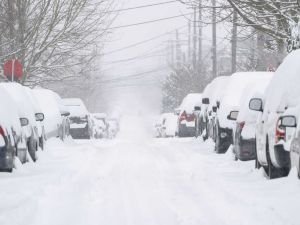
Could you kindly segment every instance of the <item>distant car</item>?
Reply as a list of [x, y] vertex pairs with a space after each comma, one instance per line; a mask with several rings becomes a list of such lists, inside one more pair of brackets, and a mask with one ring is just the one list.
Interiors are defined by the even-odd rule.
[[14, 165], [15, 157], [20, 157], [21, 161], [23, 154], [25, 157], [24, 162], [26, 161], [27, 143], [27, 138], [21, 126], [27, 126], [29, 122], [27, 118], [20, 118], [18, 113], [18, 109], [13, 99], [7, 91], [2, 87], [0, 87], [0, 103], [3, 107], [0, 111], [0, 170], [10, 172], [13, 170]]
[[165, 112], [164, 117], [162, 124], [161, 131], [161, 136], [165, 138], [171, 137], [175, 137], [176, 136], [177, 128], [178, 117], [173, 113], [166, 113]]
[[108, 119], [108, 136], [110, 139], [115, 138], [117, 134], [119, 131], [119, 124], [117, 120], [113, 119]]
[[[1, 83], [0, 86], [4, 90], [11, 96], [13, 100], [13, 104], [15, 104], [18, 110], [18, 114], [22, 124], [22, 131], [26, 138], [26, 143], [28, 150], [30, 156], [33, 161], [37, 161], [37, 154], [39, 143], [39, 139], [38, 122], [43, 120], [44, 115], [36, 115], [35, 108], [32, 101], [29, 99], [28, 94], [24, 87], [17, 83]], [[20, 152], [18, 148], [17, 154], [21, 162], [24, 163], [28, 160], [27, 156], [27, 152], [21, 151]]]
[[63, 103], [59, 103], [60, 98], [56, 93], [52, 91], [47, 89], [38, 88], [33, 90], [33, 92], [37, 100], [40, 105], [45, 116], [44, 122], [45, 128], [45, 135], [47, 139], [54, 137], [58, 137], [63, 140], [68, 134], [66, 129], [68, 129], [66, 124], [66, 118], [65, 117], [70, 114], [69, 113], [64, 105], [62, 105]]
[[234, 133], [233, 142], [234, 142], [233, 146], [233, 152], [236, 158], [243, 161], [254, 160], [256, 159], [256, 150], [255, 129], [256, 123], [259, 113], [249, 109], [249, 100], [255, 96], [262, 96], [264, 93], [272, 77], [271, 73], [270, 76], [263, 76], [254, 83], [247, 86], [244, 90], [244, 92], [240, 102], [239, 113], [236, 122], [236, 127], [233, 128], [233, 135]]
[[216, 111], [218, 107], [219, 108], [221, 100], [227, 88], [228, 83], [230, 78], [229, 76], [222, 76], [215, 78], [212, 82], [208, 84], [204, 91], [202, 95], [202, 103], [200, 109], [199, 107], [200, 112], [198, 113], [196, 125], [198, 135], [202, 135], [203, 138], [206, 139], [209, 137], [213, 139], [215, 139], [214, 130]]
[[197, 106], [201, 104], [202, 96], [202, 94], [198, 93], [191, 93], [186, 96], [183, 100], [179, 108], [180, 111], [178, 119], [178, 136], [181, 137], [192, 137], [196, 135], [196, 117], [194, 113], [195, 106]]
[[82, 100], [78, 98], [65, 98], [67, 99], [63, 99], [63, 101], [64, 105], [68, 107], [68, 109], [70, 112], [70, 135], [75, 139], [91, 139], [93, 131], [92, 130], [92, 124], [90, 116], [90, 114]]
[[100, 115], [101, 116], [97, 116], [100, 114], [94, 113], [92, 114], [91, 115], [93, 131], [93, 137], [97, 139], [107, 138], [106, 137], [108, 136], [107, 131], [108, 126], [105, 119]]
[[223, 97], [219, 108], [216, 114], [216, 121], [214, 129], [215, 131], [215, 137], [216, 141], [215, 144], [215, 149], [216, 153], [225, 153], [228, 149], [233, 143], [233, 130], [236, 124], [236, 120], [238, 116], [240, 108], [240, 103], [242, 100], [243, 94], [246, 88], [250, 85], [254, 85], [261, 77], [266, 76], [271, 76], [270, 73], [262, 72], [245, 72], [241, 73], [236, 73], [231, 76], [226, 90]]

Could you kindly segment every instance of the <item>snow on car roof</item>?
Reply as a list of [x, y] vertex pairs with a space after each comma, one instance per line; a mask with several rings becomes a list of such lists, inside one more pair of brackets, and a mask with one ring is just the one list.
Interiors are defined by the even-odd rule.
[[70, 117], [75, 116], [80, 116], [80, 117], [88, 115], [89, 113], [86, 107], [81, 99], [77, 98], [64, 98], [63, 101], [64, 105], [68, 107], [68, 109], [70, 112]]
[[62, 118], [60, 113], [58, 104], [57, 103], [54, 95], [52, 91], [47, 89], [42, 89], [38, 88], [40, 89], [34, 89], [33, 92], [37, 100], [40, 105], [45, 116], [44, 122], [45, 128], [47, 133], [53, 131], [57, 129], [57, 125], [61, 123], [62, 122]]
[[272, 112], [283, 111], [285, 107], [292, 107], [300, 103], [300, 87], [299, 89], [300, 78], [299, 73], [300, 75], [300, 50], [295, 50], [288, 55], [284, 60], [277, 70], [267, 89], [266, 93], [266, 97], [265, 108]]
[[21, 131], [21, 127], [19, 119], [18, 111], [17, 106], [13, 103], [14, 101], [13, 99], [7, 91], [2, 87], [0, 87], [0, 104], [3, 106], [5, 106], [5, 110], [0, 110], [0, 124], [3, 128], [5, 127], [10, 133], [10, 128], [13, 127], [14, 131], [19, 134]]
[[200, 93], [190, 93], [184, 98], [179, 108], [181, 109], [179, 110], [184, 110], [188, 112], [188, 113], [192, 113], [194, 111], [194, 107], [197, 105], [199, 105], [200, 107], [202, 100], [202, 94]]
[[245, 90], [246, 90], [242, 96], [240, 102], [240, 109], [237, 120], [239, 122], [245, 121], [245, 122], [249, 121], [250, 122], [255, 122], [257, 118], [258, 113], [255, 111], [249, 109], [249, 104], [250, 100], [256, 96], [258, 96], [263, 95], [272, 78], [272, 76], [264, 76], [253, 84], [248, 84]]
[[20, 84], [16, 83], [1, 83], [0, 86], [4, 88], [7, 91], [14, 101], [18, 109], [18, 111], [19, 117], [23, 117], [27, 118], [32, 125], [36, 125], [36, 122], [34, 114], [35, 114], [32, 104], [24, 88], [25, 87]]
[[243, 72], [241, 73], [236, 73], [231, 76], [229, 84], [226, 91], [225, 90], [224, 96], [222, 100], [218, 114], [219, 121], [221, 126], [224, 127], [230, 127], [233, 125], [232, 121], [228, 121], [227, 118], [230, 112], [235, 110], [239, 111], [240, 103], [243, 94], [245, 90], [251, 86], [255, 85], [259, 80], [264, 79], [263, 77], [272, 77], [274, 73], [270, 72]]

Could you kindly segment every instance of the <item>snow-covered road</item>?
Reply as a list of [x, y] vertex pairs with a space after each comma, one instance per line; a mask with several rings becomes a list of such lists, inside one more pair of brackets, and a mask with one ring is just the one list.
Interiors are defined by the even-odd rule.
[[222, 155], [217, 155], [212, 151], [213, 147], [211, 142], [204, 143], [199, 139], [155, 139], [150, 136], [148, 126], [143, 126], [141, 118], [129, 118], [122, 125], [122, 131], [116, 140], [96, 141], [97, 140], [61, 143], [57, 140], [49, 140], [45, 152], [41, 153], [37, 164], [30, 163], [16, 170], [11, 174], [0, 174], [0, 225], [135, 225], [239, 225], [300, 224], [300, 220], [297, 214], [300, 208], [300, 183], [293, 172], [288, 178], [279, 179], [270, 181], [265, 178], [263, 172], [254, 170], [253, 162], [233, 162], [230, 154]]

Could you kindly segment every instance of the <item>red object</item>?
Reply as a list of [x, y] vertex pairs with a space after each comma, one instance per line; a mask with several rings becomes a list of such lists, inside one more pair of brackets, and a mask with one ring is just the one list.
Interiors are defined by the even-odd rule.
[[241, 130], [244, 128], [245, 124], [244, 120], [243, 122], [238, 123], [238, 125], [239, 125]]
[[187, 116], [186, 112], [184, 111], [180, 116], [179, 120], [180, 122], [184, 120], [186, 120]]
[[16, 59], [11, 59], [13, 60], [9, 60], [4, 63], [4, 69], [3, 67], [4, 73], [4, 75], [8, 78], [12, 78], [13, 76], [15, 80], [20, 79], [23, 75], [23, 67], [21, 63]]
[[277, 143], [281, 140], [285, 140], [285, 130], [281, 128], [280, 127], [280, 120], [278, 120], [276, 128], [275, 137], [275, 143]]
[[5, 133], [4, 129], [0, 126], [0, 135], [4, 138], [5, 137]]

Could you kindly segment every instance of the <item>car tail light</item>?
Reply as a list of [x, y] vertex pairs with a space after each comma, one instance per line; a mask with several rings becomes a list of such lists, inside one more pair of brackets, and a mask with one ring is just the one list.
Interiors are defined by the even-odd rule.
[[245, 125], [245, 121], [241, 122], [239, 122], [238, 125], [241, 131], [243, 129]]
[[4, 129], [0, 126], [0, 135], [4, 138], [5, 137], [5, 133]]
[[283, 129], [280, 125], [280, 120], [277, 121], [277, 122], [275, 134], [275, 143], [277, 143], [281, 140], [285, 140], [285, 136], [286, 132], [285, 134], [285, 129]]
[[185, 111], [180, 115], [179, 122], [180, 120], [180, 122], [187, 119], [187, 115]]

